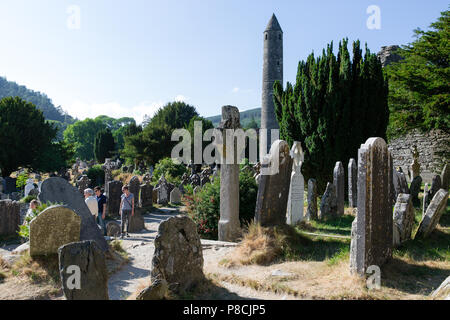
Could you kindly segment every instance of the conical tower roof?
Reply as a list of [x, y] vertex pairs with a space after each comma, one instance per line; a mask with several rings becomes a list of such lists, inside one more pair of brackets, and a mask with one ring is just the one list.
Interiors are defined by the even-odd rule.
[[281, 27], [275, 15], [276, 14], [273, 14], [267, 26], [265, 31], [282, 31]]

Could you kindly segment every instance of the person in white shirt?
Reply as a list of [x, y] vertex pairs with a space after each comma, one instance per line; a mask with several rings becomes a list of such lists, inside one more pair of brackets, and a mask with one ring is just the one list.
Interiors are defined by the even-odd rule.
[[98, 209], [98, 205], [96, 197], [94, 195], [94, 191], [91, 189], [89, 188], [84, 190], [85, 202], [89, 209], [95, 220], [96, 221], [97, 221]]

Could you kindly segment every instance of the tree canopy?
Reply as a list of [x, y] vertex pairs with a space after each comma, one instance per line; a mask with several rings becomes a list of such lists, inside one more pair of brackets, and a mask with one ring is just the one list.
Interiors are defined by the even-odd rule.
[[429, 31], [415, 30], [414, 32], [417, 39], [410, 44], [396, 51], [403, 59], [386, 67], [389, 78], [390, 95], [389, 93], [390, 121], [388, 133], [391, 138], [415, 128], [426, 130], [437, 128], [450, 132], [450, 92], [449, 88], [450, 78], [450, 70], [449, 66], [450, 56], [450, 11], [443, 11], [436, 22], [432, 23]]

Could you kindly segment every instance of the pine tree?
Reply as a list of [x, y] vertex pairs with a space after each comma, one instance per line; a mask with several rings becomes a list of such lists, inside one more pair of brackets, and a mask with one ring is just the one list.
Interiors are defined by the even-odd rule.
[[112, 134], [109, 128], [98, 132], [95, 138], [94, 145], [94, 152], [96, 160], [100, 163], [104, 163], [106, 158], [110, 158], [112, 156], [115, 149], [115, 142]]
[[295, 141], [300, 141], [305, 152], [305, 161], [302, 168], [306, 179], [313, 178], [317, 180], [320, 193], [324, 190], [327, 182], [332, 181], [333, 168], [336, 161], [348, 162], [351, 157], [356, 158], [359, 146], [372, 136], [377, 136], [385, 138], [389, 114], [387, 103], [387, 82], [384, 78], [380, 62], [376, 56], [367, 49], [363, 58], [359, 40], [353, 43], [353, 60], [350, 59], [350, 54], [348, 50], [348, 40], [344, 39], [339, 45], [339, 50], [337, 56], [333, 53], [333, 43], [329, 44], [317, 59], [312, 53], [305, 62], [299, 61], [295, 86], [288, 83], [285, 90], [278, 81], [274, 86], [274, 95], [275, 111], [280, 127], [280, 137], [285, 140], [291, 145]]

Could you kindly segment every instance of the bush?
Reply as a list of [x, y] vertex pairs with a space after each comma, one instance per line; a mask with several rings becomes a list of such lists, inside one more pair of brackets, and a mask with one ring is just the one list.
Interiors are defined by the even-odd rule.
[[187, 167], [183, 164], [175, 164], [171, 158], [164, 158], [157, 163], [154, 168], [152, 182], [157, 183], [157, 182], [163, 174], [168, 182], [177, 185], [181, 184], [181, 178], [184, 173], [188, 173]]
[[33, 209], [33, 213], [31, 216], [27, 216], [24, 221], [23, 225], [19, 226], [19, 229], [18, 234], [22, 237], [28, 240], [29, 238], [29, 225], [31, 221], [47, 208], [59, 204], [53, 203], [43, 203], [45, 204], [40, 204], [34, 211]]
[[89, 187], [93, 187], [103, 185], [105, 182], [105, 173], [101, 166], [102, 165], [95, 165], [87, 171], [87, 175], [91, 181], [91, 186]]
[[33, 195], [29, 195], [25, 197], [20, 200], [20, 202], [24, 203], [28, 203], [32, 201], [33, 200], [37, 199], [37, 196]]
[[[220, 217], [220, 179], [218, 176], [213, 183], [207, 183], [194, 197], [191, 186], [185, 186], [185, 194], [184, 201], [189, 215], [197, 225], [197, 230], [202, 238], [213, 239], [217, 239], [218, 235], [218, 224]], [[239, 202], [239, 216], [241, 225], [248, 224], [254, 218], [257, 194], [257, 185], [251, 171], [240, 171], [239, 180], [240, 197]]]
[[23, 190], [27, 182], [28, 178], [28, 175], [25, 171], [17, 176], [16, 185], [17, 189], [22, 190]]

